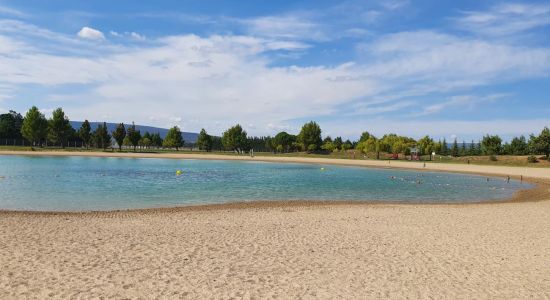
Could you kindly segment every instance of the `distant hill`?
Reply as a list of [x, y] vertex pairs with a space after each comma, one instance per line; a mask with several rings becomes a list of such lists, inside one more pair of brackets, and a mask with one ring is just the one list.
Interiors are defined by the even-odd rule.
[[[142, 135], [146, 132], [153, 133], [159, 133], [163, 140], [167, 134], [168, 129], [155, 127], [150, 126], [136, 125], [136, 129], [140, 131]], [[186, 132], [182, 132], [183, 138], [186, 143], [194, 143], [197, 141], [198, 135], [197, 133]], [[71, 121], [70, 123], [75, 130], [78, 130], [81, 126], [83, 122], [79, 121]], [[117, 123], [106, 123], [109, 133], [115, 130]], [[103, 122], [90, 122], [92, 130], [95, 130], [99, 124], [103, 125]], [[128, 128], [128, 123], [124, 125]]]

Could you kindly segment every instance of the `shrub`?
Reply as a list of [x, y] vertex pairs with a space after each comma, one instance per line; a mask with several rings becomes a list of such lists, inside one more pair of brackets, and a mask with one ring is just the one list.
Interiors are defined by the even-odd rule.
[[536, 157], [532, 155], [530, 155], [527, 159], [528, 163], [537, 163], [538, 161]]
[[490, 155], [489, 160], [492, 161], [497, 161], [497, 157], [494, 155]]

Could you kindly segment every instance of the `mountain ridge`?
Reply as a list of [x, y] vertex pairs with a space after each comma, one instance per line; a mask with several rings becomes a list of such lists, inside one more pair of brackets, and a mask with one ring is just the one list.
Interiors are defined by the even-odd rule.
[[[168, 129], [158, 127], [142, 125], [136, 125], [136, 130], [139, 130], [143, 135], [145, 132], [154, 133], [160, 133], [161, 138], [165, 138], [168, 132]], [[182, 132], [183, 140], [184, 138], [185, 143], [195, 143], [198, 138], [198, 133], [188, 132]], [[112, 133], [118, 125], [120, 123], [112, 123], [106, 122], [107, 128], [109, 133]], [[83, 122], [81, 121], [70, 121], [71, 126], [76, 130], [80, 128]], [[89, 122], [93, 132], [99, 125], [103, 125], [103, 122]], [[130, 124], [125, 124], [125, 126], [127, 129]]]

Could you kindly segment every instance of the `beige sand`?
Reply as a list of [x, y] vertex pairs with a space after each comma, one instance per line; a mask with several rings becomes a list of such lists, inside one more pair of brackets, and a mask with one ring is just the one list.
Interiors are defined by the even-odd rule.
[[[550, 186], [542, 183], [536, 191], [522, 193], [518, 200], [547, 200], [491, 204], [441, 205], [338, 204], [291, 202], [243, 204], [189, 208], [100, 213], [60, 214], [13, 212], [0, 212], [0, 299], [43, 298], [181, 298], [280, 298], [414, 299], [421, 298], [452, 299], [490, 298], [495, 299], [550, 299]], [[475, 166], [468, 172], [520, 175], [547, 178], [547, 170]], [[473, 167], [457, 165], [428, 165], [432, 167]], [[316, 163], [328, 163], [315, 159]]]

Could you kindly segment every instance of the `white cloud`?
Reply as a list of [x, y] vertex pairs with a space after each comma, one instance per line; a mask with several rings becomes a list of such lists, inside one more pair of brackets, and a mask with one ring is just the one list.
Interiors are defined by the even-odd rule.
[[487, 96], [467, 95], [459, 95], [450, 97], [444, 101], [440, 101], [434, 104], [424, 107], [422, 111], [412, 115], [419, 116], [428, 115], [437, 113], [447, 109], [452, 108], [456, 112], [461, 112], [466, 110], [470, 110], [474, 109], [477, 105], [482, 104], [493, 103], [497, 100], [508, 96], [510, 95], [504, 94], [492, 94]]
[[241, 22], [247, 26], [247, 30], [249, 34], [256, 36], [281, 39], [314, 40], [325, 40], [328, 38], [321, 29], [319, 24], [314, 22], [303, 16], [293, 15], [285, 15], [281, 16], [267, 16], [250, 19], [241, 20]]
[[550, 23], [550, 4], [534, 4], [512, 3], [502, 3], [492, 7], [489, 11], [478, 11], [464, 12], [463, 17], [456, 19], [457, 28], [468, 30], [479, 34], [495, 36], [511, 35], [534, 28], [549, 25]]
[[77, 36], [84, 39], [97, 40], [105, 40], [105, 36], [104, 35], [101, 31], [85, 26], [77, 33]]
[[[82, 88], [65, 99], [58, 89], [54, 96], [65, 101], [64, 107], [72, 119], [101, 120], [105, 115], [117, 122], [147, 122], [152, 125], [165, 126], [183, 122], [189, 131], [198, 131], [202, 126], [216, 135], [237, 122], [248, 125], [251, 134], [272, 134], [282, 129], [295, 133], [297, 120], [321, 117], [330, 118], [340, 116], [339, 121], [322, 123], [329, 132], [341, 132], [343, 136], [354, 137], [364, 128], [384, 129], [384, 133], [398, 128], [412, 134], [423, 131], [437, 133], [463, 123], [404, 121], [400, 123], [379, 117], [391, 112], [398, 116], [409, 116], [413, 113], [431, 114], [468, 103], [478, 103], [472, 98], [448, 98], [439, 104], [421, 100], [413, 101], [407, 98], [437, 94], [469, 94], [463, 91], [479, 86], [549, 75], [550, 69], [550, 51], [546, 48], [508, 45], [497, 42], [430, 31], [413, 31], [381, 36], [359, 49], [364, 56], [360, 59], [337, 65], [289, 66], [274, 66], [268, 52], [275, 50], [299, 51], [311, 47], [294, 38], [292, 28], [274, 19], [262, 19], [256, 25], [257, 34], [245, 36], [233, 35], [214, 35], [210, 36], [182, 35], [151, 39], [150, 43], [127, 46], [82, 40], [38, 28], [22, 22], [16, 23], [17, 29], [0, 27], [0, 51], [17, 52], [13, 55], [0, 55], [0, 83], [12, 88], [22, 85], [60, 88], [67, 84], [79, 84]], [[358, 122], [352, 126], [343, 125], [348, 116], [366, 115], [377, 118], [376, 124]], [[47, 51], [32, 41], [36, 34], [51, 44]], [[296, 29], [315, 34], [316, 28], [305, 23]], [[502, 124], [503, 120], [479, 124], [479, 130]], [[91, 48], [90, 54], [75, 52], [81, 48]], [[112, 30], [111, 35], [129, 36]], [[190, 122], [198, 116], [202, 122]], [[56, 45], [64, 51], [54, 51]], [[413, 126], [431, 126], [418, 129]]]
[[25, 17], [28, 16], [24, 13], [16, 9], [6, 6], [0, 5], [0, 14], [3, 14], [18, 17]]
[[135, 40], [142, 41], [146, 40], [146, 37], [143, 35], [141, 35], [135, 32], [131, 32], [129, 35]]

